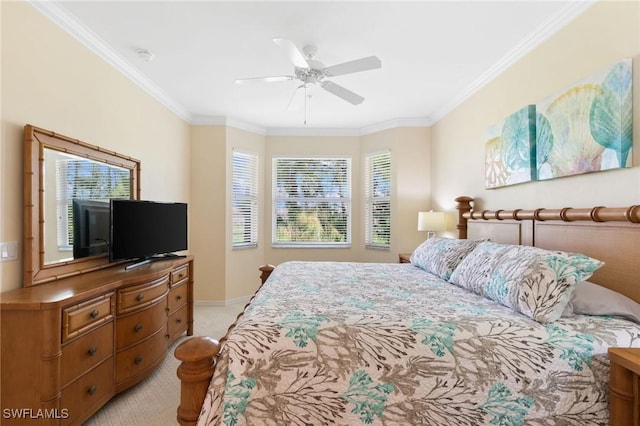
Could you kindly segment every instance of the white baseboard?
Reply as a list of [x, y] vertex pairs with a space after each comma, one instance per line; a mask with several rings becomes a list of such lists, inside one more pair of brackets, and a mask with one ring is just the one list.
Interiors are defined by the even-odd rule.
[[244, 304], [248, 303], [252, 296], [243, 296], [241, 297], [224, 300], [194, 300], [194, 306], [199, 307], [197, 306], [208, 307], [223, 307], [235, 304], [245, 303]]

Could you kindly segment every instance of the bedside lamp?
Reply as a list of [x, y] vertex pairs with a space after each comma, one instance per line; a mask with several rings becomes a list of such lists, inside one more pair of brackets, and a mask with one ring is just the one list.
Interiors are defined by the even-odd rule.
[[428, 212], [419, 212], [418, 217], [418, 231], [427, 231], [427, 239], [433, 237], [436, 231], [442, 231], [446, 229], [446, 218], [444, 212], [435, 212], [432, 210]]

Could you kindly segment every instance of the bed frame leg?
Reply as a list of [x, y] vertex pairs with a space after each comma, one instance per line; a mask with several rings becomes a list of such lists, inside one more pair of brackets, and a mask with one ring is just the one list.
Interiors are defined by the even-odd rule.
[[215, 367], [215, 361], [220, 349], [220, 344], [217, 340], [207, 337], [195, 337], [187, 340], [177, 346], [174, 352], [175, 357], [182, 363], [177, 370], [177, 375], [181, 382], [181, 391], [180, 404], [177, 410], [177, 420], [180, 425], [195, 425], [201, 410]]

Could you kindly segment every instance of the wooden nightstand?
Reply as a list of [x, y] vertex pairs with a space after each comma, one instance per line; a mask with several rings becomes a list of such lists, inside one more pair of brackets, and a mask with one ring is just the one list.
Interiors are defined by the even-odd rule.
[[411, 253], [403, 253], [399, 254], [399, 263], [410, 263], [410, 261]]
[[640, 402], [640, 389], [639, 385], [640, 367], [640, 348], [609, 348], [608, 352], [610, 361], [609, 403], [610, 409], [610, 426], [616, 426], [639, 425], [639, 418], [638, 409]]

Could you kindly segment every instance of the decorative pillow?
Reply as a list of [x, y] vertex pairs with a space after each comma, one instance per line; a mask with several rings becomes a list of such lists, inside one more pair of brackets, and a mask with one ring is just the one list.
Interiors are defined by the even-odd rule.
[[640, 324], [640, 304], [636, 302], [628, 297], [594, 283], [587, 281], [582, 281], [577, 284], [569, 302], [562, 315], [564, 317], [571, 317], [575, 314], [600, 315], [624, 318]]
[[456, 267], [481, 241], [477, 240], [456, 239], [436, 237], [431, 237], [422, 243], [412, 254], [410, 260], [411, 263], [445, 280], [448, 280]]
[[547, 323], [557, 320], [562, 314], [577, 283], [590, 277], [594, 271], [605, 263], [582, 254], [546, 250], [535, 247], [482, 242], [460, 263], [451, 276], [449, 281], [464, 288], [500, 303], [541, 323]]

